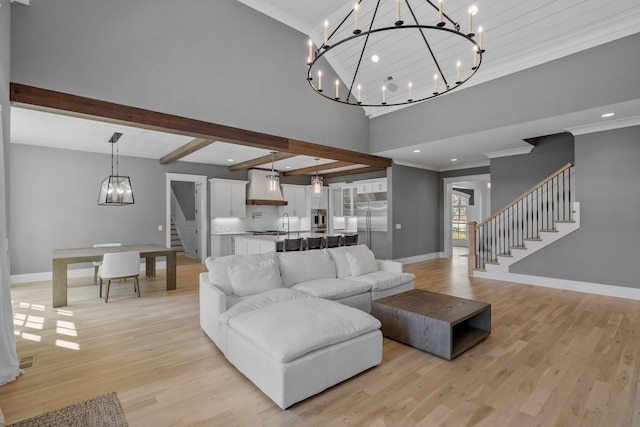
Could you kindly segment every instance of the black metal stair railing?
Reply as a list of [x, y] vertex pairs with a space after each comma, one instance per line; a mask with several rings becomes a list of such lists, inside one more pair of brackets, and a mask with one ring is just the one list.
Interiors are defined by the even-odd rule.
[[484, 221], [479, 224], [471, 223], [470, 231], [476, 237], [470, 240], [470, 269], [484, 270], [487, 263], [497, 263], [498, 256], [511, 256], [514, 249], [526, 249], [526, 241], [535, 240], [540, 240], [540, 232], [551, 232], [556, 231], [556, 222], [573, 222], [574, 182], [574, 165], [569, 163], [539, 183]]

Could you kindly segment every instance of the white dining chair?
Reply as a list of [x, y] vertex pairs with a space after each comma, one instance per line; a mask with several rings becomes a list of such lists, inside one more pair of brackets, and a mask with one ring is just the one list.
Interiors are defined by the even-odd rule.
[[134, 280], [134, 290], [140, 298], [140, 290], [138, 277], [140, 272], [140, 254], [137, 250], [131, 252], [126, 252], [108, 253], [104, 255], [102, 264], [99, 266], [98, 274], [100, 281], [100, 297], [102, 297], [102, 288], [103, 280], [107, 280], [107, 284], [105, 298], [105, 303], [108, 302], [109, 293], [111, 280], [116, 279], [122, 279], [132, 277]]
[[[98, 244], [94, 244], [93, 246], [94, 248], [103, 247], [118, 247], [123, 245], [120, 243], [100, 243]], [[97, 276], [99, 267], [102, 262], [103, 261], [95, 261], [93, 262], [94, 270], [94, 284], [98, 285], [97, 284]]]

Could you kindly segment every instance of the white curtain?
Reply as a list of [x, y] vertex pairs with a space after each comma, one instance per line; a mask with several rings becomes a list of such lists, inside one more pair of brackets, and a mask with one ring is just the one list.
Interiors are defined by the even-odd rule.
[[9, 269], [7, 241], [6, 200], [6, 184], [3, 131], [2, 122], [2, 107], [0, 104], [0, 224], [0, 386], [16, 379], [22, 372], [19, 367], [19, 363], [16, 351], [15, 338], [9, 281], [10, 277]]

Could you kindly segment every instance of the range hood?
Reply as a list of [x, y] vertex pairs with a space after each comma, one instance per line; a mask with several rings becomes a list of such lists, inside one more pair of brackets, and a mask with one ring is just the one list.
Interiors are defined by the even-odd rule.
[[267, 177], [272, 172], [268, 170], [250, 169], [248, 172], [248, 178], [249, 182], [247, 190], [247, 205], [270, 205], [283, 206], [288, 204], [283, 197], [280, 187], [278, 186], [276, 194], [270, 193], [269, 190], [269, 183]]

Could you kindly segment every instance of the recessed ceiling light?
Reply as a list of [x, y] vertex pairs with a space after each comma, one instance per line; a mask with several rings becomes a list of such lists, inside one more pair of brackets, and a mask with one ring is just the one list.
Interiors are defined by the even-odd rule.
[[285, 169], [291, 169], [291, 166], [286, 166]]
[[450, 158], [451, 162], [455, 162], [459, 159], [455, 158], [451, 158], [451, 160]]
[[422, 151], [420, 149], [416, 149], [412, 151], [415, 153], [419, 153]]
[[227, 162], [232, 162], [235, 160], [230, 158], [229, 158], [228, 157]]
[[377, 54], [373, 54], [371, 58], [372, 62], [377, 63], [379, 62], [379, 56]]
[[607, 112], [609, 113], [605, 113], [600, 116], [603, 118], [607, 118], [615, 116], [615, 113], [613, 112]]

